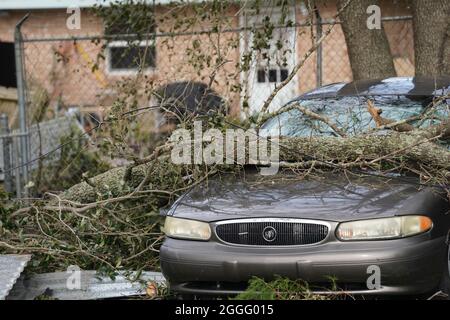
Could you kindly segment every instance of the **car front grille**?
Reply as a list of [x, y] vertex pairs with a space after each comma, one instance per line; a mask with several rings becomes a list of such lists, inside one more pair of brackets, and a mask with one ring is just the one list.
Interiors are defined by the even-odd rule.
[[222, 241], [233, 244], [259, 246], [281, 246], [304, 245], [317, 243], [322, 241], [327, 237], [329, 230], [328, 225], [315, 222], [309, 222], [304, 220], [298, 221], [294, 219], [261, 219], [259, 222], [256, 218], [249, 221], [245, 219], [240, 220], [226, 221], [217, 224], [215, 229], [217, 237]]

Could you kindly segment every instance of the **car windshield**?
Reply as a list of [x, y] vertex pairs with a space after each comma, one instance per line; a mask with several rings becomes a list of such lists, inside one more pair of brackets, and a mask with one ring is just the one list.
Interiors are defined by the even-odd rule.
[[[430, 105], [431, 100], [428, 98], [423, 98], [415, 97], [413, 100], [405, 96], [373, 96], [369, 97], [353, 96], [342, 96], [344, 97], [322, 98], [303, 100], [298, 100], [297, 103], [306, 108], [329, 119], [348, 135], [353, 135], [367, 131], [375, 127], [375, 123], [372, 118], [367, 109], [367, 100], [370, 99], [377, 108], [381, 109], [383, 117], [397, 121], [420, 115], [426, 111]], [[267, 120], [260, 128], [260, 135], [265, 136], [285, 136], [302, 137], [322, 135], [336, 135], [334, 131], [324, 122], [305, 116], [302, 112], [297, 109], [291, 109]], [[442, 98], [439, 103], [435, 103], [426, 120], [421, 120], [410, 123], [418, 127], [425, 127], [439, 122], [440, 120], [448, 117], [450, 104], [448, 99], [442, 101]]]

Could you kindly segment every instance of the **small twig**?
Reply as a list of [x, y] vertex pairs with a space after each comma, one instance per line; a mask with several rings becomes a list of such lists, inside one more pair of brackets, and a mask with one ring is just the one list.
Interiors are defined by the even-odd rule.
[[309, 109], [304, 107], [297, 101], [295, 101], [283, 108], [269, 114], [266, 114], [262, 120], [263, 121], [270, 118], [273, 118], [279, 115], [292, 110], [298, 110], [308, 117], [322, 122], [326, 124], [337, 134], [342, 137], [346, 137], [346, 133], [342, 130], [334, 123], [327, 117], [319, 114]]

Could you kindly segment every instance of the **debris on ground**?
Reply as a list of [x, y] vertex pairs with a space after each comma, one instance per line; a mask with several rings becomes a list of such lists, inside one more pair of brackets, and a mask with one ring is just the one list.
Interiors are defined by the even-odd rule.
[[28, 262], [30, 261], [31, 255], [0, 255], [0, 300], [4, 300], [6, 298], [23, 271]]
[[[8, 300], [34, 300], [44, 296], [46, 299], [69, 300], [88, 300], [112, 298], [117, 298], [147, 295], [149, 287], [165, 286], [165, 280], [163, 276], [160, 272], [143, 272], [138, 275], [136, 272], [126, 273], [122, 273], [113, 278], [106, 276], [100, 276], [96, 271], [72, 270], [73, 271], [38, 274], [28, 277], [21, 277], [17, 282], [7, 297]], [[139, 280], [133, 279], [139, 278]]]

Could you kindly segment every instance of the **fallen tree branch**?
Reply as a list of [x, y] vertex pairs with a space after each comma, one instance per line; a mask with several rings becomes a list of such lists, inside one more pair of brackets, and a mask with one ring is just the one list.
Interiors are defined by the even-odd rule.
[[322, 122], [329, 126], [336, 134], [342, 137], [346, 137], [346, 133], [327, 117], [302, 106], [298, 101], [296, 101], [289, 105], [272, 113], [268, 114], [260, 120], [263, 122], [267, 120], [267, 119], [275, 117], [283, 113], [288, 112], [292, 110], [298, 110], [306, 116], [311, 119], [317, 120]]
[[377, 128], [383, 127], [392, 129], [399, 132], [406, 132], [414, 130], [414, 127], [406, 122], [408, 120], [405, 120], [401, 122], [396, 123], [394, 120], [385, 118], [381, 116], [382, 112], [382, 110], [378, 108], [376, 108], [371, 100], [367, 100], [367, 108], [369, 113], [375, 121]]
[[[412, 164], [422, 163], [434, 168], [434, 171], [441, 170], [448, 171], [450, 167], [450, 154], [448, 150], [432, 142], [432, 141], [445, 135], [448, 126], [439, 126], [424, 130], [416, 130], [409, 132], [397, 132], [386, 135], [361, 135], [344, 138], [338, 137], [282, 137], [280, 141], [281, 148], [280, 153], [280, 160], [287, 162], [301, 162], [315, 160], [331, 163], [335, 162], [342, 163], [354, 162], [358, 160], [372, 162], [377, 159], [393, 158], [397, 157]], [[162, 193], [173, 188], [173, 184], [168, 184], [164, 181], [172, 181], [174, 176], [183, 176], [182, 171], [187, 167], [176, 166], [171, 163], [169, 157], [164, 160], [158, 159], [151, 163], [144, 164], [134, 167], [132, 171], [132, 178], [128, 184], [124, 184], [123, 179], [125, 168], [117, 168], [90, 179], [97, 186], [97, 190], [88, 184], [83, 182], [72, 187], [63, 194], [62, 199], [80, 202], [80, 203], [95, 202], [97, 196], [96, 192], [108, 193], [113, 198], [129, 194], [142, 183], [145, 177], [149, 177], [146, 187], [158, 185]], [[168, 196], [163, 194], [164, 199]]]
[[[99, 265], [110, 270], [154, 268], [157, 258], [158, 245], [161, 240], [161, 233], [158, 227], [158, 213], [160, 208], [171, 203], [179, 193], [197, 184], [203, 183], [216, 172], [225, 170], [229, 171], [240, 166], [220, 165], [206, 166], [176, 165], [171, 162], [170, 152], [174, 142], [170, 142], [142, 162], [137, 161], [132, 166], [116, 168], [77, 184], [60, 194], [48, 194], [49, 198], [28, 208], [21, 208], [11, 215], [2, 217], [3, 226], [11, 226], [11, 230], [3, 231], [0, 247], [3, 252], [33, 252], [40, 256], [45, 268], [49, 265], [55, 269], [75, 263], [83, 268], [95, 268]], [[345, 173], [362, 174], [369, 169], [380, 172], [408, 172], [418, 175], [423, 183], [447, 187], [450, 176], [450, 151], [434, 142], [449, 133], [449, 125], [447, 121], [426, 129], [401, 132], [395, 130], [383, 135], [365, 134], [354, 136], [281, 137], [279, 141], [279, 165], [297, 171], [302, 178], [313, 175], [319, 169], [339, 170]], [[303, 110], [304, 114], [332, 126], [331, 120]]]
[[371, 100], [367, 100], [367, 107], [368, 111], [374, 120], [378, 128], [382, 128], [391, 129], [400, 132], [406, 132], [415, 131], [428, 138], [438, 137], [445, 140], [450, 138], [450, 118], [446, 119], [439, 124], [422, 130], [417, 129], [413, 126], [405, 122], [416, 120], [419, 120], [423, 118], [423, 116], [418, 116], [403, 120], [397, 122], [391, 119], [385, 118], [381, 116], [383, 110], [376, 108]]

